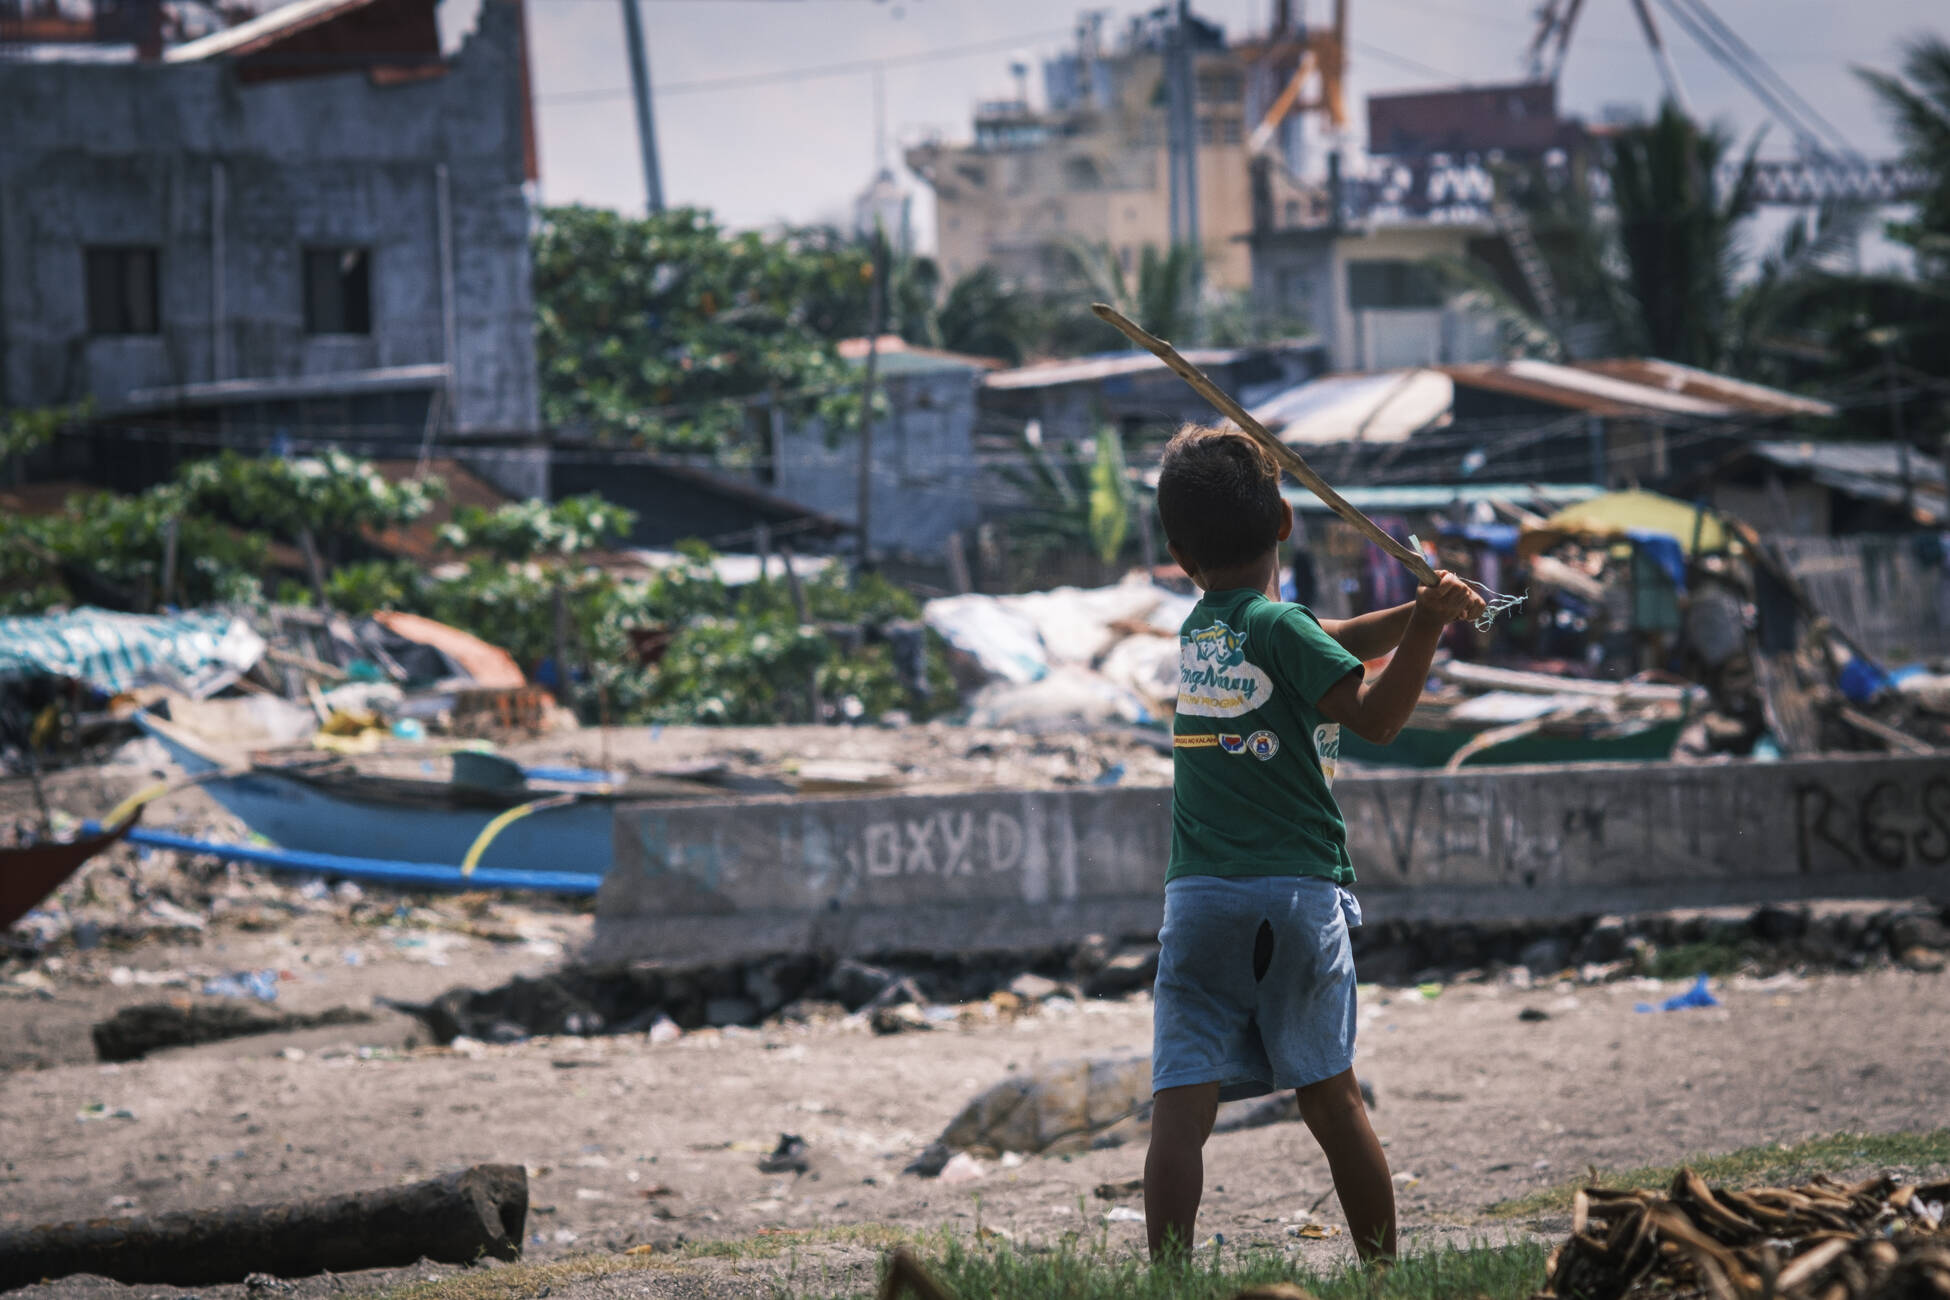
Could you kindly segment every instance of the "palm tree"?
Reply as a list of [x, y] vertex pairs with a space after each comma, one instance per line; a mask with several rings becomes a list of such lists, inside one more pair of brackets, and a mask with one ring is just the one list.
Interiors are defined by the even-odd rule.
[[941, 346], [954, 351], [999, 358], [1013, 365], [1020, 363], [1035, 344], [1039, 331], [1034, 305], [1023, 295], [1008, 286], [991, 266], [980, 266], [955, 281], [935, 317], [935, 327]]
[[1937, 35], [1922, 35], [1905, 44], [1901, 77], [1870, 69], [1857, 69], [1857, 74], [1875, 93], [1901, 142], [1906, 162], [1922, 171], [1928, 179], [1916, 207], [1915, 220], [1892, 231], [1916, 250], [1920, 266], [1930, 278], [1950, 277], [1950, 42]]
[[[1076, 240], [1067, 246], [1080, 291], [1111, 305], [1157, 337], [1190, 343], [1199, 341], [1198, 282], [1201, 257], [1196, 247], [1179, 243], [1162, 250], [1152, 245], [1144, 246], [1133, 276], [1108, 243]], [[1090, 329], [1085, 338], [1103, 338], [1105, 327], [1085, 310]]]
[[1438, 263], [1441, 271], [1504, 319], [1519, 351], [1561, 359], [1580, 352], [1647, 354], [1715, 369], [1740, 348], [1739, 226], [1756, 208], [1754, 153], [1759, 137], [1749, 147], [1730, 186], [1722, 190], [1716, 179], [1733, 145], [1724, 130], [1700, 127], [1669, 101], [1654, 123], [1623, 132], [1613, 140], [1603, 166], [1611, 190], [1609, 207], [1599, 206], [1580, 177], [1535, 170], [1507, 172], [1500, 180], [1531, 226], [1559, 300], [1558, 320], [1545, 320], [1535, 303], [1510, 291], [1494, 266], [1480, 261]]
[[1719, 128], [1702, 129], [1668, 100], [1655, 124], [1620, 134], [1608, 162], [1618, 241], [1626, 274], [1626, 288], [1636, 309], [1637, 343], [1653, 356], [1710, 369], [1721, 366], [1729, 346], [1739, 265], [1738, 226], [1756, 210], [1755, 159], [1759, 136], [1750, 144], [1731, 185], [1722, 194], [1715, 180], [1732, 142]]
[[[1748, 330], [1760, 368], [1778, 383], [1780, 372], [1826, 383], [1882, 384], [1903, 375], [1902, 426], [1910, 430], [1931, 428], [1946, 406], [1941, 379], [1950, 375], [1950, 42], [1939, 36], [1921, 36], [1905, 45], [1901, 75], [1857, 68], [1890, 119], [1907, 164], [1924, 178], [1912, 219], [1885, 227], [1888, 234], [1914, 252], [1914, 273], [1857, 273], [1837, 267], [1818, 251], [1790, 273], [1771, 276], [1766, 265], [1748, 297], [1766, 299], [1770, 331]], [[1880, 403], [1848, 417], [1860, 432], [1887, 436], [1893, 413]], [[1812, 250], [1823, 241], [1819, 228], [1808, 242]]]

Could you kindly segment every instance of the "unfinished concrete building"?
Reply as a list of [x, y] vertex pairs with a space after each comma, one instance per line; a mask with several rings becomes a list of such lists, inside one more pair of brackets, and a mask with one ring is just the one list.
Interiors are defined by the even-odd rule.
[[536, 428], [537, 406], [525, 181], [536, 174], [520, 9], [515, 0], [483, 0], [475, 30], [444, 54], [433, 0], [300, 0], [238, 25], [164, 49], [154, 40], [82, 50], [17, 44], [0, 57], [0, 409], [91, 401], [97, 416], [163, 439], [356, 435], [367, 442], [419, 442], [428, 431], [466, 436]]
[[[1069, 274], [1074, 244], [1107, 245], [1127, 274], [1135, 274], [1146, 246], [1163, 249], [1172, 243], [1166, 73], [1169, 19], [1134, 19], [1116, 48], [1107, 48], [1098, 22], [1088, 16], [1079, 26], [1076, 48], [1044, 63], [1044, 108], [1031, 109], [1024, 83], [1016, 98], [978, 104], [970, 143], [930, 142], [908, 150], [907, 163], [936, 193], [936, 253], [949, 282], [987, 264], [1017, 286], [1048, 288]], [[1194, 19], [1187, 24], [1195, 86], [1197, 196], [1206, 278], [1221, 289], [1243, 289], [1250, 283], [1250, 258], [1241, 238], [1252, 229], [1248, 137], [1283, 80], [1252, 56], [1258, 47], [1228, 45], [1220, 27]]]

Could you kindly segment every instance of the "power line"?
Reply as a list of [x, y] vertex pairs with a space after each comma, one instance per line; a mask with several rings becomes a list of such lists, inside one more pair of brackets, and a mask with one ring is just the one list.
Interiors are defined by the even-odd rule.
[[1839, 145], [1845, 157], [1858, 156], [1842, 134], [1790, 86], [1700, 0], [1661, 0], [1662, 5], [1721, 66], [1744, 84], [1778, 120], [1792, 132], [1804, 148], [1819, 156], [1830, 152], [1820, 137], [1825, 134]]
[[[901, 55], [684, 82], [675, 82], [658, 86], [654, 92], [659, 98], [671, 95], [746, 88], [865, 73], [888, 67], [903, 66], [1013, 48], [1026, 43], [1069, 35], [1067, 29], [1048, 29], [987, 41]], [[628, 86], [539, 95], [538, 102], [567, 103], [603, 100], [631, 95]]]
[[1445, 71], [1414, 59], [1394, 53], [1360, 40], [1353, 40], [1349, 43], [1359, 52], [1416, 73], [1454, 84], [1469, 85], [1472, 79], [1466, 76]]

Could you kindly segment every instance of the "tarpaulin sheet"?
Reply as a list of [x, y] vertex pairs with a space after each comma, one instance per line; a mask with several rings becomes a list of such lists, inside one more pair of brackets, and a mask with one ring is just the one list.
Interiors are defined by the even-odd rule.
[[245, 621], [224, 614], [195, 612], [176, 615], [137, 615], [83, 607], [66, 613], [41, 616], [0, 618], [0, 681], [52, 676], [80, 679], [103, 693], [113, 695], [143, 685], [166, 685], [199, 699], [235, 681], [262, 657], [267, 644]]

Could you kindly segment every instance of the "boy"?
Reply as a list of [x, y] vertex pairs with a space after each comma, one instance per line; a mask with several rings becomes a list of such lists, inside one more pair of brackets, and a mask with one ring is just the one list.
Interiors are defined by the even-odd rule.
[[[1205, 594], [1180, 629], [1181, 683], [1174, 723], [1173, 833], [1154, 1007], [1152, 1136], [1144, 1170], [1147, 1228], [1153, 1260], [1190, 1249], [1203, 1181], [1202, 1151], [1220, 1101], [1296, 1088], [1301, 1116], [1325, 1153], [1357, 1249], [1363, 1258], [1392, 1258], [1396, 1245], [1392, 1182], [1352, 1070], [1356, 994], [1348, 928], [1361, 924], [1343, 822], [1330, 790], [1342, 725], [1379, 744], [1397, 735], [1419, 699], [1439, 637], [1449, 621], [1481, 615], [1484, 602], [1450, 572], [1408, 604], [1346, 620], [1321, 621], [1301, 605], [1278, 603], [1278, 544], [1292, 533], [1293, 511], [1280, 495], [1277, 466], [1258, 443], [1239, 431], [1186, 426], [1167, 444], [1158, 487], [1158, 507], [1171, 554]], [[1364, 682], [1362, 663], [1394, 650], [1393, 658], [1372, 682]]]

